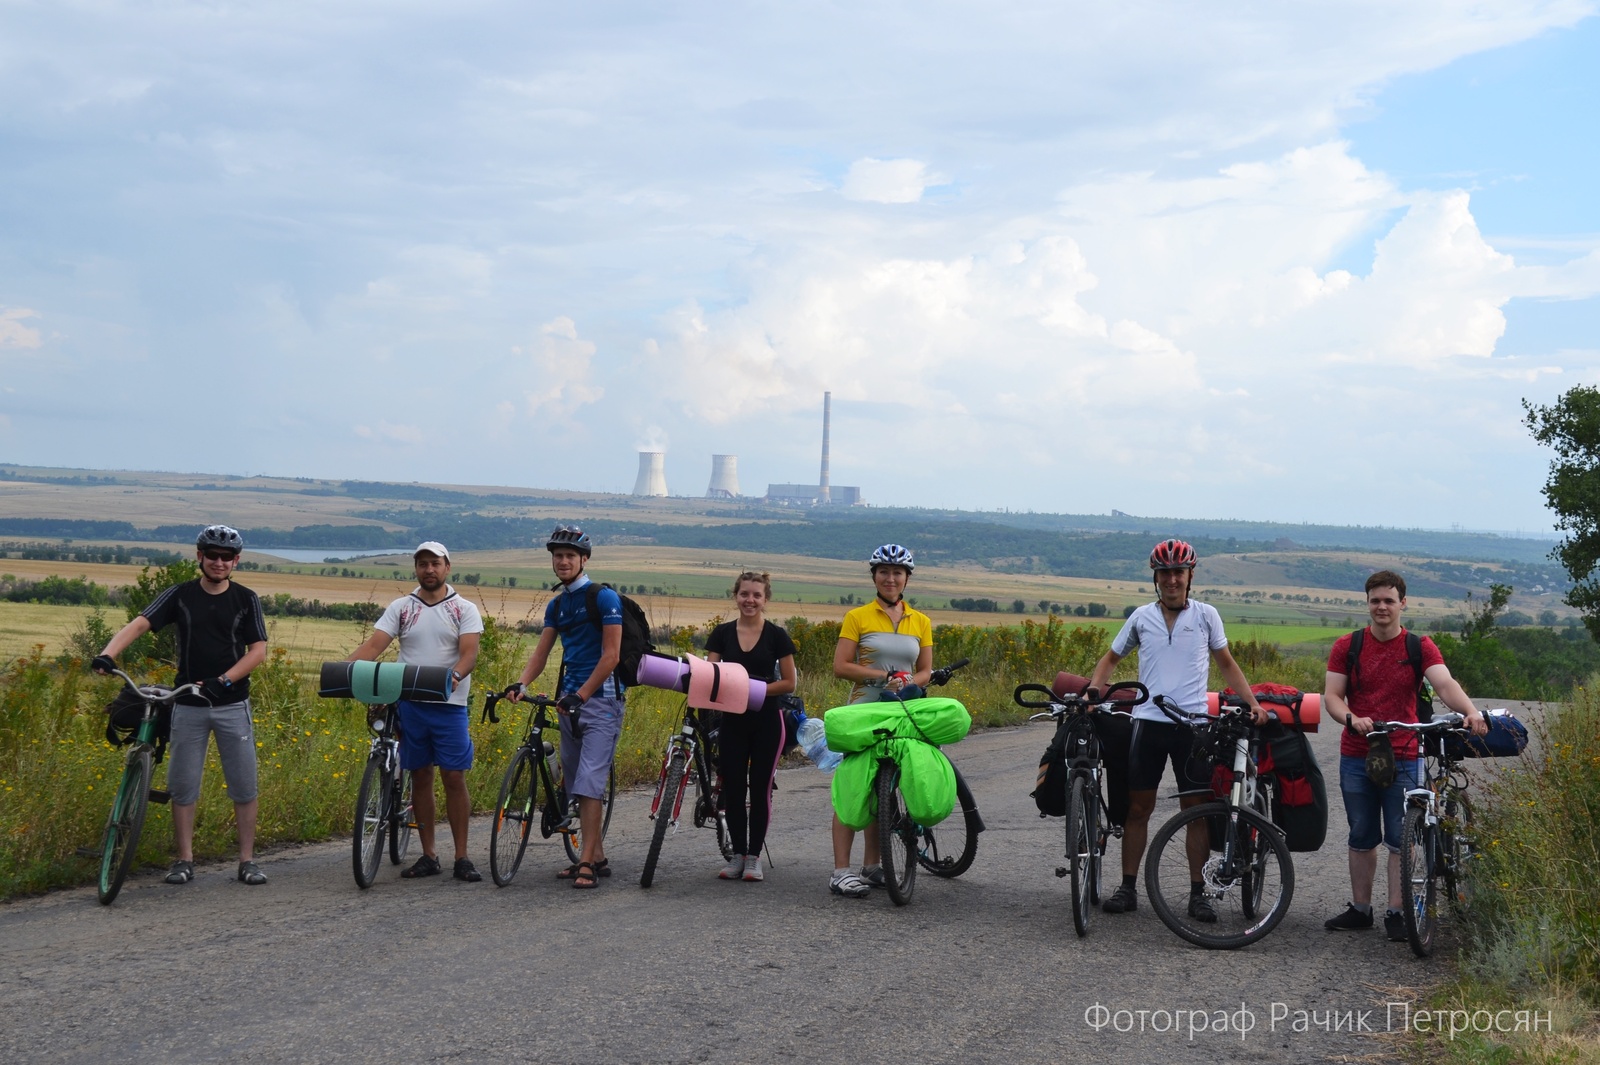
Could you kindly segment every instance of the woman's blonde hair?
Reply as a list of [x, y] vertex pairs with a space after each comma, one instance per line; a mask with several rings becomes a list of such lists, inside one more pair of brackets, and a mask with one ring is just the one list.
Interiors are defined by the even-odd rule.
[[761, 584], [764, 590], [764, 597], [769, 603], [772, 598], [772, 592], [770, 576], [767, 572], [759, 572], [747, 570], [739, 574], [729, 592], [730, 596], [737, 596], [740, 586], [747, 581], [751, 581]]

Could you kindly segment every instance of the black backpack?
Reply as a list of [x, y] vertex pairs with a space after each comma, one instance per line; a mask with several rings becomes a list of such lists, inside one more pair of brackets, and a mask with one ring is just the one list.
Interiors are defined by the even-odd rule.
[[[617, 592], [622, 608], [622, 631], [619, 664], [613, 674], [625, 687], [637, 685], [637, 669], [644, 655], [656, 649], [650, 639], [650, 624], [641, 606], [627, 595]], [[591, 623], [598, 628], [603, 628], [598, 602], [598, 592], [601, 587], [617, 590], [609, 584], [598, 585], [592, 582], [587, 587], [586, 607]]]
[[[1432, 700], [1424, 683], [1424, 669], [1422, 661], [1421, 636], [1408, 630], [1405, 634], [1407, 657], [1413, 669], [1416, 683], [1416, 716], [1419, 723], [1431, 722], [1433, 715]], [[1351, 639], [1346, 661], [1347, 688], [1346, 699], [1357, 690], [1359, 657], [1364, 641], [1365, 628], [1351, 632]]]

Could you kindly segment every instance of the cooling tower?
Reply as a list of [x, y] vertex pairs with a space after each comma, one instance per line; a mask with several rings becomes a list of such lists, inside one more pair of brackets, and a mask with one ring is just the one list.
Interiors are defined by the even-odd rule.
[[668, 495], [664, 471], [664, 452], [640, 451], [639, 456], [639, 468], [636, 483], [632, 494], [636, 496], [663, 497]]
[[831, 416], [831, 392], [824, 392], [824, 412], [821, 463], [819, 482], [819, 501], [823, 504], [829, 504], [830, 499], [829, 450], [829, 439]]
[[707, 498], [733, 498], [740, 495], [737, 478], [737, 455], [712, 455], [712, 472], [707, 494]]

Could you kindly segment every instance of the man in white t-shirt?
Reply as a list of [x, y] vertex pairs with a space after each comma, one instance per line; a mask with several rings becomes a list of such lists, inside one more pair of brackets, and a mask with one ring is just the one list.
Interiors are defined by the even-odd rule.
[[437, 541], [426, 541], [413, 554], [418, 588], [391, 603], [374, 625], [374, 632], [347, 660], [375, 660], [397, 639], [400, 663], [451, 668], [454, 685], [446, 702], [399, 701], [402, 769], [413, 773], [413, 801], [422, 856], [400, 875], [408, 879], [436, 875], [442, 870], [435, 848], [436, 811], [433, 784], [435, 765], [442, 781], [455, 852], [453, 877], [468, 882], [480, 882], [481, 876], [466, 853], [471, 804], [464, 777], [474, 758], [468, 726], [470, 680], [484, 626], [477, 605], [459, 596], [447, 582], [451, 564], [447, 549]]
[[[1227, 685], [1248, 700], [1258, 724], [1268, 718], [1251, 693], [1249, 683], [1229, 651], [1221, 617], [1212, 606], [1188, 598], [1198, 557], [1187, 542], [1170, 539], [1157, 545], [1149, 558], [1159, 599], [1134, 611], [1095, 668], [1090, 684], [1091, 690], [1104, 690], [1118, 662], [1136, 648], [1139, 653], [1139, 679], [1151, 693], [1152, 701], [1137, 707], [1129, 758], [1129, 806], [1122, 842], [1122, 884], [1102, 905], [1109, 914], [1137, 909], [1137, 874], [1165, 765], [1170, 760], [1179, 785], [1181, 806], [1185, 808], [1210, 800], [1210, 781], [1187, 777], [1192, 730], [1171, 720], [1153, 702], [1154, 695], [1164, 695], [1191, 717], [1202, 721], [1207, 715], [1207, 687], [1210, 663], [1214, 659]], [[1209, 852], [1209, 836], [1203, 819], [1190, 824], [1185, 843], [1191, 869], [1190, 917], [1203, 921], [1217, 920], [1211, 902], [1200, 893], [1202, 868]]]

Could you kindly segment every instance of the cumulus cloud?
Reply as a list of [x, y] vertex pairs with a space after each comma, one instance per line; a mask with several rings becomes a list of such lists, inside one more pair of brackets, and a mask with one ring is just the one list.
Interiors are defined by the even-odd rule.
[[523, 412], [530, 416], [554, 416], [564, 419], [571, 418], [580, 407], [597, 402], [605, 393], [604, 388], [593, 382], [593, 362], [597, 345], [579, 338], [575, 321], [562, 315], [542, 325], [537, 340], [530, 351], [525, 353], [531, 363], [533, 386], [525, 389], [523, 395]]
[[38, 329], [23, 324], [26, 320], [38, 318], [37, 313], [32, 310], [23, 308], [8, 308], [0, 311], [0, 348], [36, 349], [41, 346], [41, 336]]
[[915, 203], [921, 199], [926, 187], [943, 183], [944, 179], [929, 172], [926, 163], [911, 159], [882, 160], [868, 157], [856, 160], [848, 169], [841, 188], [842, 195], [850, 200], [891, 204]]

